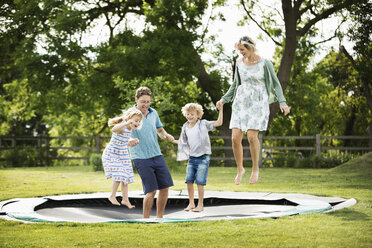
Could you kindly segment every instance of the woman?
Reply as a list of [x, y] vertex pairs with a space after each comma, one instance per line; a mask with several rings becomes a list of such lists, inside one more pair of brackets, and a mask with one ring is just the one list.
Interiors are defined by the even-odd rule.
[[260, 145], [258, 138], [259, 131], [266, 131], [269, 119], [270, 110], [269, 109], [269, 104], [278, 101], [282, 112], [286, 115], [290, 112], [290, 108], [287, 106], [280, 83], [276, 75], [272, 64], [270, 61], [260, 57], [256, 52], [255, 42], [249, 36], [244, 36], [234, 45], [243, 57], [238, 59], [236, 63], [234, 81], [225, 95], [216, 104], [219, 110], [225, 103], [233, 101], [230, 125], [230, 129], [232, 129], [232, 145], [238, 171], [235, 180], [235, 184], [240, 184], [245, 170], [243, 167], [243, 149], [242, 144], [243, 132], [247, 132], [247, 136], [250, 146], [250, 150], [252, 161], [252, 171], [250, 179], [250, 184], [255, 184], [258, 180], [259, 172], [258, 161], [259, 159]]

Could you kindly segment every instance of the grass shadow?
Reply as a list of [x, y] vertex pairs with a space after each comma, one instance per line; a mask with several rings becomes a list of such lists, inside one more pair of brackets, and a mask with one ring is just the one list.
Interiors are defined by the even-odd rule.
[[336, 210], [338, 211], [327, 213], [331, 216], [339, 218], [343, 220], [344, 221], [370, 221], [371, 219], [372, 218], [368, 215], [352, 209], [343, 209], [341, 210]]

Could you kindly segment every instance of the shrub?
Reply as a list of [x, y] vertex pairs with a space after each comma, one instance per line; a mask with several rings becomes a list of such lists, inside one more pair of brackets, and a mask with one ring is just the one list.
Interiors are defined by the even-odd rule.
[[101, 154], [93, 153], [95, 154], [91, 154], [89, 160], [90, 165], [92, 165], [94, 171], [102, 171], [103, 169]]
[[16, 148], [3, 151], [1, 156], [2, 160], [2, 167], [20, 167], [24, 166], [29, 167], [43, 166], [48, 165], [49, 162], [43, 151], [38, 148], [38, 147], [29, 146], [25, 146], [23, 147], [16, 147]]

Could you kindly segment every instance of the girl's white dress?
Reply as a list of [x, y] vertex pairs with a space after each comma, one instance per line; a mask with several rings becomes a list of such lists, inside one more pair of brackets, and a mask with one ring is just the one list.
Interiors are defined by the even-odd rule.
[[122, 182], [126, 184], [134, 183], [134, 176], [133, 169], [129, 154], [127, 145], [129, 140], [131, 136], [131, 131], [125, 127], [124, 133], [120, 134], [112, 133], [111, 139], [109, 143], [104, 150], [102, 157], [102, 161], [105, 174], [107, 179], [112, 178], [112, 180], [118, 182]]
[[232, 114], [230, 124], [230, 129], [237, 128], [245, 132], [249, 129], [264, 131], [267, 129], [268, 122], [270, 113], [267, 89], [266, 90], [264, 75], [264, 59], [261, 58], [257, 64], [249, 66], [243, 63], [242, 59], [237, 60], [237, 64], [241, 81], [241, 85], [239, 85], [236, 93], [232, 107]]

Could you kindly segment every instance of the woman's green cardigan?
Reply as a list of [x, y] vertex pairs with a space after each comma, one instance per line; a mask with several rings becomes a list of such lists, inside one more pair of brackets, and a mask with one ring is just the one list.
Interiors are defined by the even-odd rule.
[[[280, 106], [286, 106], [286, 100], [283, 94], [282, 88], [274, 70], [273, 64], [268, 60], [264, 58], [264, 73], [265, 83], [268, 94], [268, 98], [269, 104], [279, 101]], [[238, 66], [235, 66], [234, 79], [234, 81], [225, 95], [221, 98], [224, 103], [226, 103], [230, 102], [234, 100], [237, 89], [240, 84], [241, 86], [240, 76], [238, 73]]]

